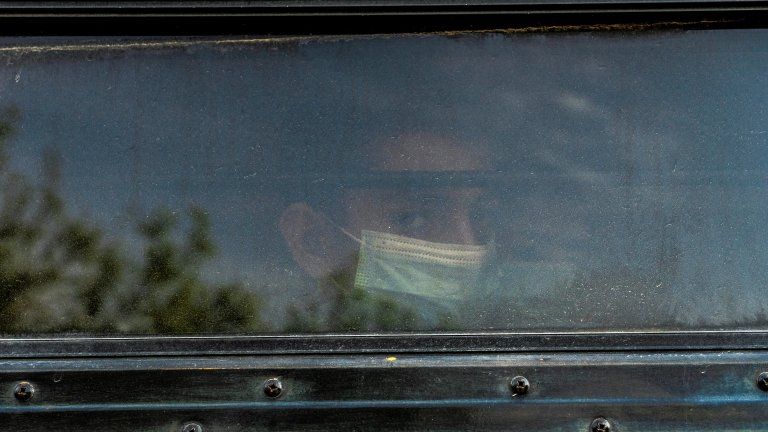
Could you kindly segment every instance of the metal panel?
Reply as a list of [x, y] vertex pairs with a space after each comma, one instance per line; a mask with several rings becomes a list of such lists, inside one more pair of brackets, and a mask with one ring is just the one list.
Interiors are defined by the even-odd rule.
[[[768, 430], [765, 418], [768, 394], [756, 386], [757, 375], [768, 365], [768, 352], [734, 352], [553, 354], [292, 356], [39, 360], [0, 361], [0, 424], [29, 431], [84, 428], [90, 430], [178, 430], [185, 421], [196, 421], [209, 430], [377, 430], [382, 428], [400, 430], [586, 430], [594, 418], [604, 416], [619, 431], [720, 430]], [[13, 387], [18, 381], [29, 381], [36, 389], [31, 400], [22, 403], [14, 398]], [[264, 380], [277, 377], [284, 388], [279, 398], [268, 398], [263, 391]], [[509, 381], [520, 374], [531, 382], [528, 394], [514, 395]]]

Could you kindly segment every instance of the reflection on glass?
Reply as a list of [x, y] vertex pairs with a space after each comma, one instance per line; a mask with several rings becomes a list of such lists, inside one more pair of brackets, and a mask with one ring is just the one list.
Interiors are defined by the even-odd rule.
[[47, 41], [35, 47], [9, 38], [0, 44], [0, 105], [0, 305], [2, 334], [174, 334], [504, 330], [509, 331], [656, 330], [765, 328], [768, 318], [762, 299], [768, 282], [768, 194], [766, 39], [764, 30], [633, 34], [486, 35], [249, 41], [161, 41], [148, 47], [130, 39], [92, 47], [79, 41]]

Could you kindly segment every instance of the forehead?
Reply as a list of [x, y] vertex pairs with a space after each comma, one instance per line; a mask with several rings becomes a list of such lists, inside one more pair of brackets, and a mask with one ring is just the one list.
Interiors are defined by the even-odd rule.
[[372, 158], [372, 170], [381, 171], [474, 171], [490, 169], [490, 159], [488, 149], [483, 143], [466, 141], [446, 136], [428, 133], [412, 133], [393, 136], [374, 142], [370, 150]]

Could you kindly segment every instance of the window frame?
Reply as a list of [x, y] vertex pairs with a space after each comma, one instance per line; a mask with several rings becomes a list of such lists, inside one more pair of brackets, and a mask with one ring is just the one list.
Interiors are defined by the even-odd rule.
[[[479, 1], [468, 4], [457, 1], [284, 1], [198, 2], [171, 1], [131, 2], [17, 2], [0, 4], [0, 35], [25, 37], [54, 36], [81, 36], [86, 37], [151, 35], [172, 36], [246, 35], [315, 35], [474, 31], [505, 29], [528, 32], [645, 31], [660, 29], [708, 29], [759, 28], [768, 26], [768, 1], [695, 1], [622, 0], [610, 3], [597, 0]], [[114, 357], [287, 354], [346, 354], [384, 352], [415, 353], [488, 353], [707, 350], [760, 350], [768, 347], [768, 331], [762, 330], [655, 332], [474, 332], [383, 334], [222, 335], [158, 336], [97, 336], [57, 335], [0, 338], [0, 358]]]

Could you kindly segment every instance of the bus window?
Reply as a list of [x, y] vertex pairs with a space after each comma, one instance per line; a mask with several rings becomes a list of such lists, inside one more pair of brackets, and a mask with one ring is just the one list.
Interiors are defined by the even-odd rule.
[[767, 110], [766, 31], [746, 29], [633, 33], [478, 34], [271, 38], [267, 39], [121, 39], [95, 45], [76, 39], [3, 40], [0, 49], [0, 288], [0, 312], [15, 319], [0, 321], [0, 331], [7, 335], [118, 335], [354, 333], [488, 331], [639, 331], [766, 328], [768, 317], [762, 297], [768, 280]]

